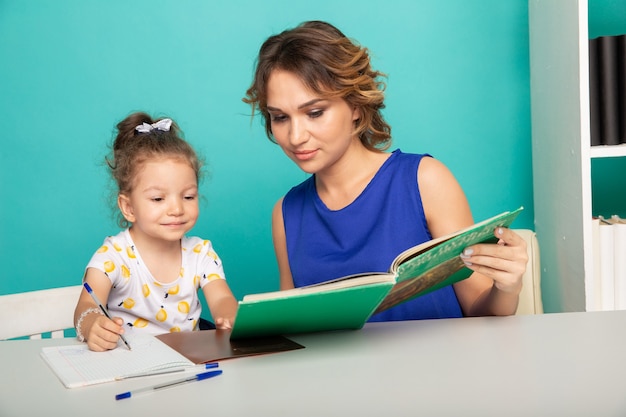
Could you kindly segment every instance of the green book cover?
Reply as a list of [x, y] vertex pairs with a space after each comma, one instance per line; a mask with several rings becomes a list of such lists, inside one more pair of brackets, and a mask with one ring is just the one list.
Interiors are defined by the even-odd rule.
[[346, 329], [360, 329], [371, 315], [385, 310], [406, 301], [469, 277], [472, 271], [465, 267], [459, 256], [465, 248], [478, 243], [495, 241], [494, 229], [501, 226], [508, 227], [524, 208], [520, 208], [511, 212], [506, 212], [451, 234], [434, 239], [411, 248], [398, 255], [387, 272], [377, 272], [358, 274], [340, 278], [315, 285], [287, 290], [245, 296], [240, 302], [231, 335], [233, 339], [240, 338]]
[[357, 277], [325, 284], [247, 296], [240, 302], [231, 335], [232, 339], [273, 335], [280, 335], [346, 329], [358, 329], [363, 326], [374, 310], [389, 292], [395, 283], [395, 277], [390, 274], [376, 274], [371, 276]]

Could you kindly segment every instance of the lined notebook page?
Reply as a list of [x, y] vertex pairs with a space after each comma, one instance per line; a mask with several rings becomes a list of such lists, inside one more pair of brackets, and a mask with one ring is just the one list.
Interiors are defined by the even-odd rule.
[[71, 388], [84, 386], [114, 381], [119, 378], [147, 372], [194, 366], [195, 364], [152, 335], [127, 335], [127, 339], [133, 350], [129, 350], [121, 342], [116, 349], [104, 352], [96, 352], [89, 350], [86, 344], [49, 347], [42, 348], [41, 355], [46, 362], [65, 386]]

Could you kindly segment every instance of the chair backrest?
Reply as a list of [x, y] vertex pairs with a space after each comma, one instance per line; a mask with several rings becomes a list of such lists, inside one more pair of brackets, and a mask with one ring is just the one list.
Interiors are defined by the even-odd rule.
[[72, 286], [4, 295], [0, 295], [0, 340], [26, 336], [35, 339], [41, 338], [41, 334], [50, 332], [52, 338], [64, 337], [64, 330], [74, 327], [73, 320], [74, 310], [82, 289], [81, 285]]
[[526, 229], [512, 229], [526, 241], [528, 252], [528, 261], [526, 271], [523, 277], [523, 287], [520, 295], [518, 308], [516, 312], [517, 315], [530, 314], [543, 314], [543, 307], [541, 291], [541, 280], [540, 257], [538, 241], [534, 231]]

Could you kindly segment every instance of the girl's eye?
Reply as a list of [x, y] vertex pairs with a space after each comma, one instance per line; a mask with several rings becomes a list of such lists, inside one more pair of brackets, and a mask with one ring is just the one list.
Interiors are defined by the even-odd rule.
[[187, 200], [193, 200], [197, 197], [194, 195], [188, 195], [184, 197], [186, 201]]

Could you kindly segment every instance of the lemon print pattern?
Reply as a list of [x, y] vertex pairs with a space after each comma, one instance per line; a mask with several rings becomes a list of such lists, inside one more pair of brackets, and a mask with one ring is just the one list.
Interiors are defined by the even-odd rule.
[[128, 298], [125, 299], [122, 304], [124, 308], [128, 309], [132, 309], [135, 305], [135, 302], [133, 298], [128, 297]]
[[179, 290], [180, 290], [180, 286], [178, 285], [176, 285], [168, 289], [167, 293], [169, 294], [167, 295], [174, 295], [178, 294]]
[[166, 310], [165, 310], [162, 305], [161, 307], [158, 311], [155, 317], [157, 321], [162, 322], [166, 321], [168, 316]]
[[184, 257], [178, 268], [179, 273], [175, 282], [163, 283], [156, 281], [141, 258], [140, 253], [134, 245], [128, 229], [116, 235], [107, 237], [97, 249], [88, 265], [89, 268], [96, 268], [107, 274], [112, 283], [108, 302], [111, 313], [124, 319], [127, 327], [140, 332], [153, 333], [189, 331], [197, 328], [202, 307], [198, 297], [198, 289], [209, 281], [225, 279], [220, 259], [209, 241], [195, 237], [185, 237], [181, 242]]
[[134, 321], [133, 326], [133, 327], [138, 328], [145, 328], [148, 324], [148, 320], [147, 320], [143, 318], [138, 318]]
[[122, 265], [121, 268], [122, 276], [127, 279], [130, 278], [130, 270], [126, 265]]
[[206, 279], [210, 282], [217, 279], [221, 279], [221, 276], [215, 273], [214, 273], [207, 276]]
[[189, 303], [186, 301], [180, 301], [178, 304], [178, 311], [184, 314], [185, 314], [189, 313], [190, 309]]
[[109, 273], [115, 270], [115, 265], [113, 261], [108, 260], [106, 261], [105, 261], [103, 266], [106, 273]]

